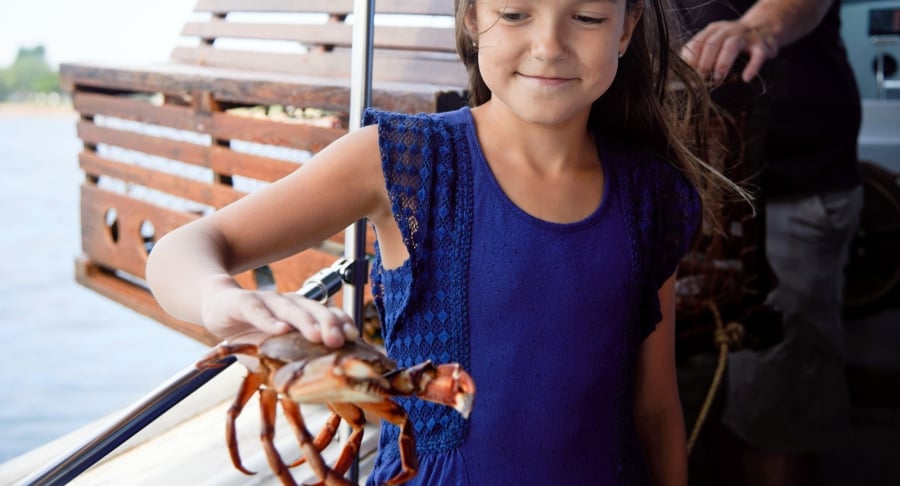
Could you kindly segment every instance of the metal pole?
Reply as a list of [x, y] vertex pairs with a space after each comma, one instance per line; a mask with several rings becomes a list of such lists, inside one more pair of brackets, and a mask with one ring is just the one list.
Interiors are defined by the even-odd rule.
[[[374, 19], [374, 0], [354, 0], [353, 9], [354, 18], [351, 51], [351, 67], [349, 121], [349, 131], [361, 128], [363, 112], [371, 105], [371, 83]], [[354, 262], [351, 281], [345, 287], [343, 295], [343, 308], [353, 319], [358, 329], [362, 332], [363, 324], [363, 313], [365, 285], [367, 280], [366, 237], [366, 220], [359, 220], [345, 230], [345, 259]], [[349, 471], [349, 479], [357, 484], [359, 476], [358, 456], [353, 462]], [[350, 427], [344, 423], [339, 431], [342, 444], [346, 441], [350, 433]]]
[[[372, 42], [374, 18], [374, 0], [354, 0], [354, 19], [351, 52], [351, 76], [349, 118], [349, 130], [356, 130], [362, 126], [362, 115], [371, 102], [371, 86]], [[362, 330], [364, 288], [367, 278], [366, 239], [366, 220], [359, 220], [345, 230], [345, 241], [344, 258], [353, 263], [352, 275], [344, 289], [343, 305], [346, 312], [353, 317], [358, 328]]]
[[[106, 456], [145, 427], [223, 371], [237, 360], [233, 357], [222, 359], [223, 366], [212, 369], [198, 369], [193, 365], [188, 367], [130, 407], [112, 424], [102, 431], [22, 480], [16, 485], [25, 486], [60, 485], [67, 483]], [[315, 300], [324, 300], [341, 289], [345, 278], [351, 273], [350, 269], [354, 262], [340, 259], [331, 266], [310, 277], [298, 293]]]

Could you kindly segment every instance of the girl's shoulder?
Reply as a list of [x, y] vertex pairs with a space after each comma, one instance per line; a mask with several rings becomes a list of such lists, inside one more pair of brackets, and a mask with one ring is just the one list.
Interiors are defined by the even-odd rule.
[[444, 164], [453, 164], [465, 150], [467, 129], [472, 123], [468, 107], [448, 112], [407, 114], [371, 109], [366, 110], [363, 120], [364, 125], [377, 125], [378, 137], [378, 144], [385, 170], [392, 172], [399, 170], [406, 170], [410, 167], [420, 168]]
[[410, 130], [432, 128], [436, 126], [450, 126], [470, 123], [471, 119], [468, 106], [454, 110], [435, 113], [402, 113], [370, 108], [365, 111], [363, 118], [363, 125], [379, 124], [393, 129]]

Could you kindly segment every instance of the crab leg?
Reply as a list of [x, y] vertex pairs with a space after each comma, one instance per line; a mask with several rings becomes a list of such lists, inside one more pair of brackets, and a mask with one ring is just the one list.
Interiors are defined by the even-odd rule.
[[248, 475], [252, 475], [256, 473], [247, 469], [242, 464], [239, 452], [236, 435], [236, 420], [242, 411], [244, 407], [260, 387], [261, 379], [258, 375], [251, 373], [245, 377], [241, 384], [239, 392], [232, 404], [227, 411], [226, 430], [226, 442], [228, 446], [228, 451], [234, 466], [240, 471]]
[[216, 368], [222, 366], [220, 362], [222, 359], [235, 354], [241, 354], [254, 357], [258, 356], [258, 349], [256, 345], [244, 343], [242, 344], [221, 344], [212, 349], [211, 351], [197, 362], [195, 366], [199, 368]]
[[262, 418], [261, 431], [260, 438], [263, 446], [271, 469], [278, 477], [284, 486], [297, 486], [297, 484], [284, 463], [274, 444], [275, 423], [276, 411], [278, 399], [276, 391], [264, 387], [260, 392], [260, 406]]
[[359, 406], [365, 410], [399, 427], [400, 431], [398, 444], [401, 461], [401, 472], [384, 484], [390, 486], [402, 484], [416, 475], [418, 468], [418, 459], [416, 450], [413, 426], [409, 420], [406, 411], [398, 404], [390, 400], [376, 403], [360, 403]]
[[[351, 486], [351, 483], [326, 465], [321, 455], [320, 450], [315, 445], [312, 437], [305, 424], [298, 404], [289, 399], [282, 399], [281, 402], [285, 417], [294, 430], [296, 436], [297, 436], [303, 456], [313, 471], [326, 485], [333, 486]], [[273, 453], [277, 454], [273, 445]], [[274, 471], [275, 467], [270, 463]], [[282, 462], [280, 466], [285, 466]]]
[[[341, 420], [341, 416], [332, 411], [325, 424], [313, 442], [315, 448], [320, 452], [326, 448], [337, 433]], [[306, 456], [302, 456], [288, 467], [292, 468], [303, 464], [306, 460]], [[298, 440], [302, 442], [302, 440], [298, 435]]]
[[350, 425], [352, 431], [345, 444], [338, 459], [333, 467], [336, 472], [342, 476], [347, 472], [360, 448], [363, 436], [366, 420], [362, 410], [359, 406], [351, 403], [334, 403], [329, 405], [338, 415]]

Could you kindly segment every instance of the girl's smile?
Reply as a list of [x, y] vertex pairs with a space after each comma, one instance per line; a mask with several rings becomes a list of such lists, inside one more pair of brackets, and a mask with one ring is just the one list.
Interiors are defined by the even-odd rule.
[[542, 86], [558, 86], [577, 81], [577, 78], [573, 77], [567, 77], [551, 75], [531, 75], [517, 72], [516, 74], [525, 80], [534, 82]]

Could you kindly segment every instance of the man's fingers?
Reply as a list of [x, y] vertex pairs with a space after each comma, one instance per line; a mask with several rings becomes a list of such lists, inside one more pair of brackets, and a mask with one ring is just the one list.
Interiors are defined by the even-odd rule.
[[714, 73], [714, 79], [718, 81], [724, 79], [732, 68], [737, 57], [743, 50], [746, 45], [742, 36], [728, 36], [723, 41], [720, 49], [717, 55], [713, 69]]
[[749, 60], [742, 73], [742, 78], [744, 82], [750, 82], [759, 72], [764, 62], [767, 60], [768, 56], [760, 49], [751, 49]]
[[680, 56], [686, 63], [695, 68], [696, 68], [695, 63], [698, 57], [698, 44], [695, 39], [693, 39], [685, 44], [680, 51]]
[[774, 57], [777, 52], [777, 45], [764, 29], [749, 27], [738, 22], [715, 22], [708, 25], [685, 44], [681, 50], [680, 55], [686, 62], [705, 75], [712, 74], [713, 79], [717, 81], [725, 78], [734, 66], [735, 61], [741, 53], [749, 54], [749, 60], [742, 72], [742, 79], [746, 82], [751, 81], [759, 72], [765, 61]]

